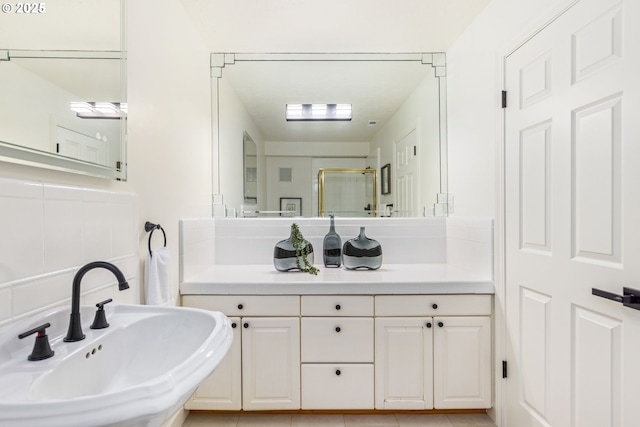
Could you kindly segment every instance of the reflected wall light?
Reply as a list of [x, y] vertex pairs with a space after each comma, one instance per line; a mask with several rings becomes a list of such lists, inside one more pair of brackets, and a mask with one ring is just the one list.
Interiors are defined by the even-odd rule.
[[127, 103], [109, 102], [77, 102], [75, 101], [70, 103], [70, 109], [76, 112], [77, 117], [85, 119], [120, 119], [125, 117], [127, 113]]
[[287, 121], [350, 121], [352, 118], [352, 108], [351, 104], [286, 104], [285, 116]]

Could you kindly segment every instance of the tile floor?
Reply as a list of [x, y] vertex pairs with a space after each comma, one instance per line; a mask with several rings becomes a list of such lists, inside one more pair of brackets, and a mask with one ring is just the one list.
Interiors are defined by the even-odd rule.
[[247, 427], [251, 426], [268, 427], [280, 427], [284, 426], [297, 427], [309, 426], [314, 427], [418, 427], [496, 427], [489, 416], [485, 414], [346, 414], [262, 414], [253, 413], [228, 414], [203, 413], [193, 412], [188, 417], [182, 427]]

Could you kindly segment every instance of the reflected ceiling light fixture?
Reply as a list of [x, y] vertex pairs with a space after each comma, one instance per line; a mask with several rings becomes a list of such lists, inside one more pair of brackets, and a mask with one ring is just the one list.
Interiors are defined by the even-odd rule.
[[70, 109], [75, 112], [77, 117], [85, 119], [120, 119], [126, 116], [127, 112], [127, 103], [109, 102], [80, 102], [74, 101], [70, 103]]
[[286, 104], [285, 116], [287, 121], [350, 121], [352, 118], [352, 104]]

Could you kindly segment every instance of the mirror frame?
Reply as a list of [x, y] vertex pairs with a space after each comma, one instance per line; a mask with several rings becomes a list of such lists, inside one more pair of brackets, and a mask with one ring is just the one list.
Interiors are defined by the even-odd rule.
[[[219, 79], [223, 77], [223, 69], [239, 62], [264, 61], [279, 61], [283, 62], [304, 61], [412, 61], [427, 65], [431, 65], [438, 80], [439, 104], [439, 115], [440, 191], [437, 195], [437, 205], [443, 204], [439, 201], [447, 199], [441, 195], [448, 193], [448, 172], [447, 131], [446, 114], [447, 110], [446, 97], [446, 54], [441, 52], [430, 53], [426, 52], [408, 53], [240, 53], [210, 53], [210, 74], [212, 81], [211, 89], [212, 119], [212, 167], [214, 171], [212, 175], [212, 200], [222, 200], [224, 196], [221, 192], [220, 155], [220, 116]], [[441, 206], [439, 210], [434, 206], [433, 215], [447, 215], [446, 206]], [[220, 203], [215, 202], [211, 213], [214, 217], [225, 210], [216, 209], [215, 205]]]

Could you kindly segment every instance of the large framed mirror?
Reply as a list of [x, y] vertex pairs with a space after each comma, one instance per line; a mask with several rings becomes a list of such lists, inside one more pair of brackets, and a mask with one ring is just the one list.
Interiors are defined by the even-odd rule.
[[[438, 195], [447, 192], [446, 95], [446, 61], [443, 53], [323, 53], [267, 54], [215, 53], [211, 55], [213, 133], [213, 191], [226, 206], [226, 212], [236, 212], [245, 202], [244, 167], [244, 135], [250, 134], [256, 150], [256, 211], [278, 212], [280, 197], [297, 197], [302, 198], [303, 216], [318, 216], [320, 199], [318, 173], [322, 169], [373, 169], [378, 180], [381, 168], [389, 163], [391, 180], [384, 194], [380, 193], [380, 183], [376, 181], [376, 204], [370, 211], [387, 216], [423, 216], [437, 214]], [[352, 109], [352, 120], [294, 121], [285, 117], [286, 104], [349, 104]]]
[[0, 32], [0, 96], [0, 160], [118, 180], [127, 180], [126, 144], [126, 59], [124, 35], [125, 0], [62, 0], [53, 5], [40, 3], [44, 9], [36, 16], [5, 14]]

